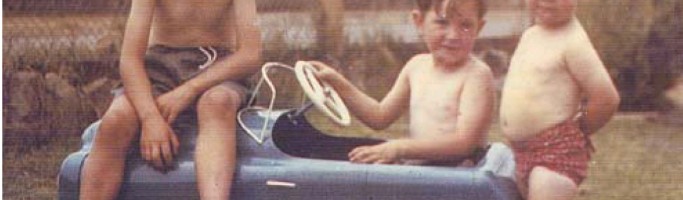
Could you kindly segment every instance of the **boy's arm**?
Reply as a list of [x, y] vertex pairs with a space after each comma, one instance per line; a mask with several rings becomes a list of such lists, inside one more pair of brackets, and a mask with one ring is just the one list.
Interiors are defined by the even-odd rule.
[[573, 42], [565, 54], [565, 61], [571, 74], [576, 81], [583, 93], [587, 98], [586, 108], [587, 108], [586, 116], [582, 119], [583, 127], [588, 134], [593, 133], [598, 130], [606, 124], [617, 110], [620, 100], [619, 95], [606, 69], [588, 38], [581, 38], [580, 41]]
[[488, 130], [492, 117], [494, 95], [493, 78], [491, 71], [487, 68], [476, 68], [466, 82], [460, 99], [459, 112], [455, 133], [445, 134], [436, 138], [424, 138], [414, 139], [410, 138], [404, 139], [392, 140], [379, 145], [355, 149], [349, 154], [351, 161], [365, 163], [390, 163], [402, 159], [448, 160], [458, 160], [468, 156], [481, 144], [485, 142]]
[[227, 80], [241, 80], [247, 78], [252, 75], [260, 69], [259, 63], [261, 58], [261, 33], [260, 29], [257, 25], [257, 15], [256, 4], [254, 0], [234, 0], [233, 7], [234, 18], [236, 23], [236, 27], [232, 27], [236, 30], [237, 36], [237, 51], [232, 55], [216, 61], [215, 67], [211, 67], [195, 78], [187, 82], [184, 86], [191, 86], [196, 92], [200, 93]]
[[155, 0], [136, 0], [132, 2], [130, 14], [126, 25], [120, 60], [120, 68], [121, 78], [126, 92], [126, 96], [134, 106], [139, 118], [143, 121], [155, 118], [160, 118], [160, 114], [154, 101], [149, 80], [144, 67], [144, 56], [146, 52], [150, 30], [155, 4]]
[[377, 130], [384, 129], [401, 116], [408, 104], [409, 98], [408, 72], [410, 67], [410, 61], [401, 72], [391, 89], [382, 101], [379, 102], [361, 91], [340, 74], [335, 71], [330, 67], [320, 62], [312, 61], [310, 62], [319, 69], [316, 76], [330, 84], [338, 93], [348, 107], [351, 113], [366, 125], [371, 128]]
[[142, 156], [145, 160], [150, 161], [155, 168], [160, 169], [171, 166], [173, 159], [173, 155], [178, 149], [179, 143], [176, 136], [168, 124], [162, 117], [152, 95], [151, 86], [144, 68], [144, 57], [147, 46], [156, 0], [134, 0], [132, 4], [129, 18], [127, 22], [122, 49], [120, 61], [120, 72], [127, 98], [129, 99], [135, 109], [142, 126], [142, 131], [140, 145], [140, 151]]

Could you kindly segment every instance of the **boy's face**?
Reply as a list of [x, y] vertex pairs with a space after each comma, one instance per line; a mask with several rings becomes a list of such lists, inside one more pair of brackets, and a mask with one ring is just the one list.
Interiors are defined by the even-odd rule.
[[545, 25], [555, 26], [563, 24], [569, 21], [573, 16], [576, 5], [576, 0], [528, 0], [528, 4], [532, 15], [540, 24]]
[[476, 1], [466, 1], [458, 2], [457, 5], [449, 6], [450, 0], [444, 0], [440, 8], [427, 10], [427, 12], [413, 11], [413, 19], [429, 50], [433, 56], [436, 62], [448, 66], [460, 66], [466, 61], [474, 45], [475, 40], [479, 32], [485, 23], [483, 19], [479, 19], [478, 14], [478, 5]]

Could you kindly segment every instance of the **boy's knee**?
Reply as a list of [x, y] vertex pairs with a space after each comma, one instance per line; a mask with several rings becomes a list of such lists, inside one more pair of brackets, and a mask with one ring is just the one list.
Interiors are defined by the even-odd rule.
[[233, 89], [224, 87], [217, 87], [210, 89], [200, 96], [197, 107], [201, 110], [208, 109], [212, 110], [216, 108], [223, 108], [231, 110], [236, 110], [239, 108], [242, 98], [239, 92]]
[[113, 101], [111, 105], [107, 111], [104, 115], [102, 121], [110, 121], [119, 123], [132, 122], [132, 120], [137, 120], [137, 115], [133, 106], [129, 103], [125, 97], [119, 97]]
[[578, 185], [568, 176], [544, 167], [538, 166], [540, 167], [535, 167], [532, 171], [530, 175], [530, 183], [537, 186], [541, 186], [543, 188], [562, 191], [569, 192], [573, 191], [578, 188]]
[[121, 145], [126, 146], [134, 137], [137, 132], [138, 120], [136, 112], [132, 105], [127, 100], [125, 97], [121, 97], [114, 100], [114, 101], [102, 118], [102, 123], [98, 131], [98, 135], [102, 135], [109, 140], [114, 140], [109, 142], [109, 145], [113, 145], [117, 146]]

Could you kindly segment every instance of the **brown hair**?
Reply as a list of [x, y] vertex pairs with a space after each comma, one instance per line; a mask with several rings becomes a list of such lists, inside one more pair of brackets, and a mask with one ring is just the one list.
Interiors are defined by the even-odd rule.
[[[423, 13], [425, 13], [431, 9], [437, 10], [441, 7], [444, 2], [445, 1], [447, 1], [449, 10], [457, 6], [464, 1], [468, 1], [468, 0], [415, 0], [419, 11]], [[478, 15], [479, 19], [483, 19], [483, 18], [487, 11], [487, 5], [485, 0], [469, 0], [470, 1], [474, 1], [477, 3], [478, 9]]]

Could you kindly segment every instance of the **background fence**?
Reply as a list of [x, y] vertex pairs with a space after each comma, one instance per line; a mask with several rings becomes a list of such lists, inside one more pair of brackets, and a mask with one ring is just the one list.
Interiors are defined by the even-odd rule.
[[[90, 121], [94, 120], [105, 111], [110, 99], [109, 88], [118, 83], [117, 60], [130, 1], [62, 0], [4, 0], [3, 41], [4, 103], [4, 128], [6, 132], [20, 132], [24, 135], [36, 135], [40, 137], [60, 132], [76, 135]], [[320, 59], [333, 61], [342, 66], [344, 73], [351, 74], [352, 81], [376, 96], [381, 96], [388, 88], [402, 65], [411, 56], [424, 50], [409, 18], [409, 11], [413, 6], [413, 0], [383, 0], [375, 1], [353, 0], [295, 0], [291, 1], [271, 0], [257, 0], [264, 41], [265, 61], [291, 62], [301, 59]], [[521, 1], [501, 1], [499, 8], [516, 13], [517, 21], [521, 20]], [[522, 29], [522, 23], [517, 27], [507, 28], [504, 39], [513, 39]], [[296, 97], [297, 93], [287, 93], [282, 99], [285, 103]], [[278, 83], [286, 87], [294, 85], [293, 81], [285, 79]], [[380, 78], [367, 75], [380, 73], [387, 75]], [[514, 47], [511, 41], [505, 48], [509, 51]]]
[[[20, 132], [35, 135], [47, 135], [58, 132], [74, 134], [103, 113], [109, 102], [109, 88], [118, 83], [117, 59], [130, 0], [4, 0], [3, 7], [3, 72], [4, 84], [3, 124], [6, 132]], [[404, 62], [416, 53], [423, 52], [424, 48], [411, 23], [408, 12], [413, 6], [413, 0], [379, 0], [375, 1], [353, 0], [257, 0], [264, 41], [265, 61], [292, 62], [299, 59], [329, 59], [339, 64], [355, 84], [377, 97], [381, 97], [388, 88]], [[683, 68], [683, 2], [675, 0], [582, 0], [578, 13], [618, 86], [623, 99], [622, 110], [670, 110], [675, 104], [663, 96], [675, 86]], [[500, 77], [504, 76], [507, 60], [514, 49], [519, 33], [531, 23], [524, 9], [524, 1], [489, 0], [490, 10], [487, 16], [488, 23], [477, 46], [477, 52], [487, 58]], [[293, 86], [292, 80], [282, 80], [281, 85]], [[288, 101], [298, 94], [289, 94], [282, 101]]]

